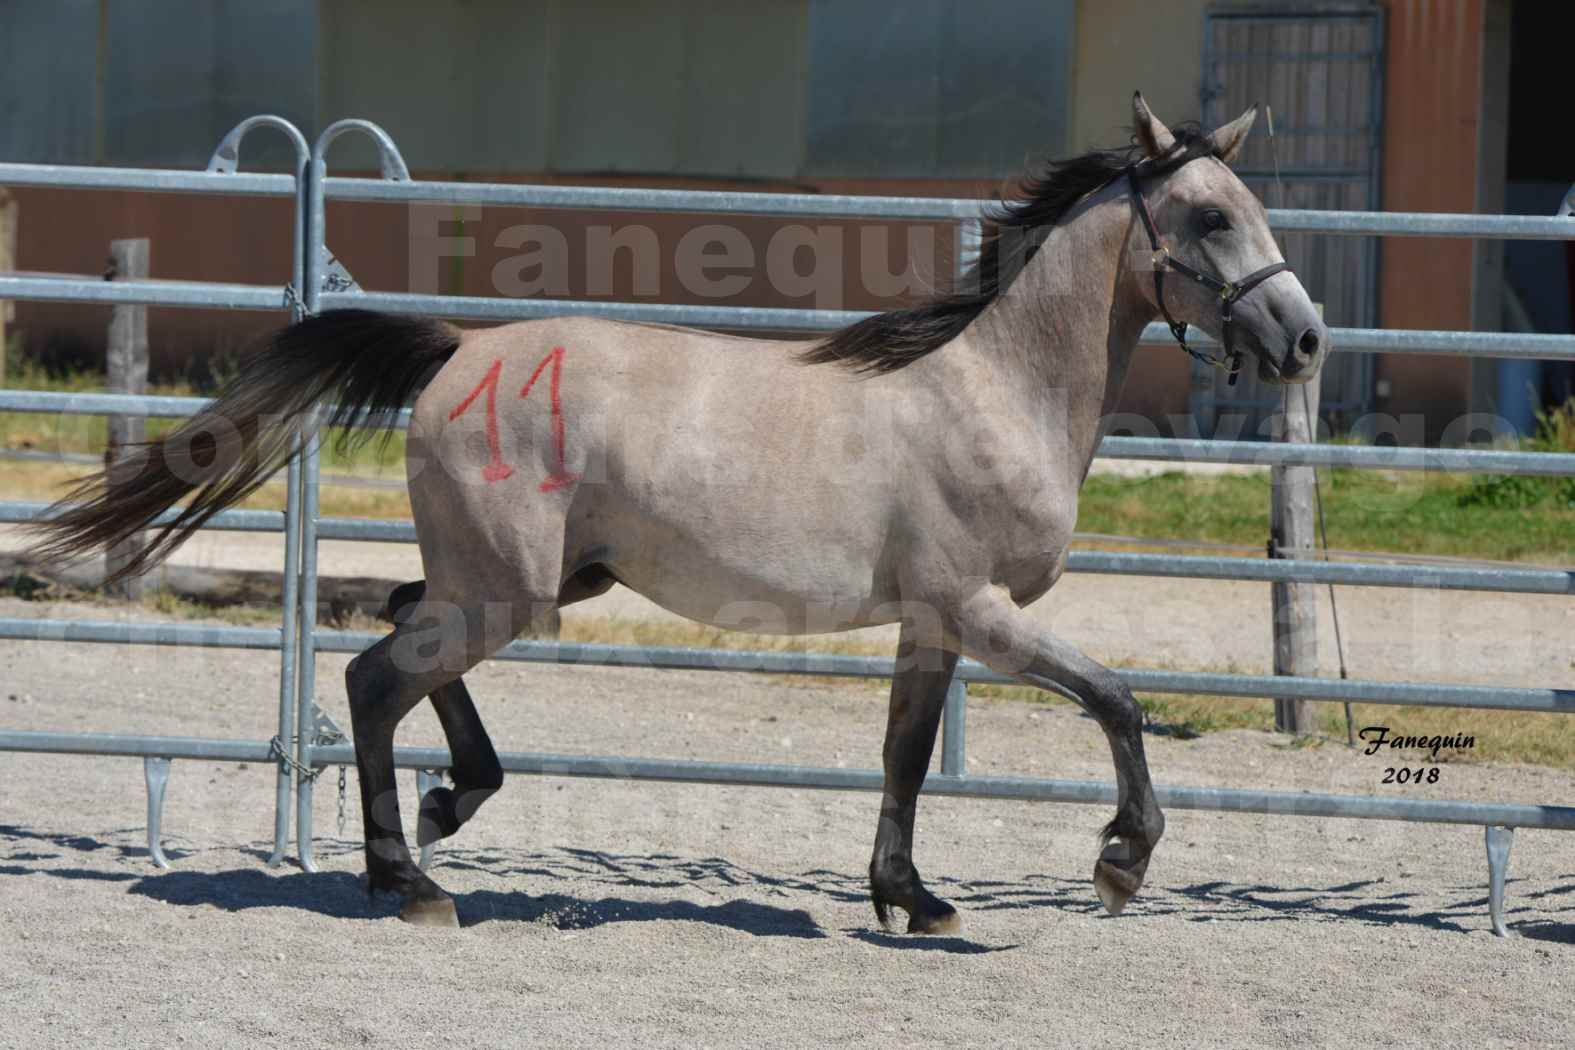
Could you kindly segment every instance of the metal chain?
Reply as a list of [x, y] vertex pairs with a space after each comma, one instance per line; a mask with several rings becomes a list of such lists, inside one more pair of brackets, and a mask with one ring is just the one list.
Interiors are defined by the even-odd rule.
[[301, 779], [309, 781], [314, 781], [324, 772], [323, 768], [313, 769], [298, 762], [286, 749], [280, 736], [276, 735], [271, 738], [269, 752], [271, 757], [276, 759], [287, 768], [294, 770]]
[[338, 770], [337, 831], [339, 839], [344, 839], [346, 820], [347, 771], [345, 766], [341, 765]]
[[291, 311], [294, 318], [300, 321], [311, 314], [296, 288], [292, 284], [287, 282], [283, 287], [284, 303], [285, 307]]

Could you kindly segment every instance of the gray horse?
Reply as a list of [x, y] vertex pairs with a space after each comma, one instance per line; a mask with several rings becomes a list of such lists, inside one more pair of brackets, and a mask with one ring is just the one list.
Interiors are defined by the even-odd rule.
[[1255, 109], [1211, 133], [1167, 128], [1134, 97], [1136, 145], [1054, 163], [990, 218], [997, 233], [960, 291], [863, 321], [812, 345], [757, 341], [684, 329], [562, 318], [463, 332], [440, 322], [344, 309], [283, 329], [209, 408], [112, 474], [89, 479], [43, 524], [40, 554], [65, 557], [117, 543], [186, 499], [133, 573], [259, 485], [287, 459], [319, 403], [335, 402], [333, 422], [371, 435], [418, 391], [408, 436], [409, 489], [426, 577], [390, 596], [395, 630], [352, 661], [346, 674], [363, 808], [369, 887], [398, 894], [410, 921], [455, 924], [454, 901], [413, 864], [399, 818], [392, 751], [395, 726], [424, 697], [431, 697], [452, 750], [454, 788], [437, 787], [422, 801], [418, 842], [451, 835], [501, 783], [501, 768], [460, 675], [553, 611], [623, 584], [678, 614], [725, 628], [801, 635], [901, 623], [884, 750], [885, 783], [869, 880], [879, 919], [901, 907], [914, 934], [958, 930], [956, 909], [927, 891], [912, 860], [913, 823], [948, 685], [960, 654], [1078, 702], [1105, 730], [1113, 756], [1120, 797], [1093, 871], [1095, 890], [1113, 914], [1139, 889], [1164, 824], [1145, 762], [1140, 708], [1120, 678], [1023, 613], [1064, 571], [1082, 483], [1146, 323], [1163, 314], [1184, 348], [1187, 323], [1223, 339], [1225, 362], [1251, 353], [1264, 380], [1294, 383], [1315, 375], [1328, 335], [1301, 284], [1286, 270], [1260, 204], [1228, 168], [1254, 121]]

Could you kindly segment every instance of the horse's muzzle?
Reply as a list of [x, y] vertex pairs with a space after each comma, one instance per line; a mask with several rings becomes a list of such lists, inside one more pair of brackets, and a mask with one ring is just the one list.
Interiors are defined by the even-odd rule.
[[1318, 369], [1329, 342], [1326, 328], [1320, 325], [1305, 327], [1277, 360], [1269, 354], [1260, 354], [1259, 376], [1261, 380], [1277, 383], [1304, 383], [1310, 380]]

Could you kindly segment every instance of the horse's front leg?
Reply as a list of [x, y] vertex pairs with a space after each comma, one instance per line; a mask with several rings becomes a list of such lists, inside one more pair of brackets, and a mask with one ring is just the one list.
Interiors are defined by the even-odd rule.
[[884, 786], [880, 818], [870, 870], [872, 902], [882, 926], [889, 926], [889, 907], [897, 906], [909, 913], [908, 933], [952, 933], [960, 929], [960, 919], [953, 906], [929, 893], [912, 862], [913, 833], [917, 799], [929, 766], [945, 699], [958, 657], [920, 637], [912, 622], [904, 622], [899, 645], [897, 671], [893, 678], [884, 754]]
[[1155, 797], [1146, 762], [1142, 734], [1143, 714], [1129, 688], [1113, 671], [1096, 662], [1037, 623], [997, 587], [987, 586], [962, 605], [957, 641], [965, 654], [1000, 672], [1075, 700], [1099, 722], [1111, 747], [1118, 788], [1117, 816], [1102, 830], [1103, 847], [1094, 869], [1094, 887], [1110, 914], [1118, 914], [1142, 884], [1151, 853], [1163, 833], [1165, 821]]

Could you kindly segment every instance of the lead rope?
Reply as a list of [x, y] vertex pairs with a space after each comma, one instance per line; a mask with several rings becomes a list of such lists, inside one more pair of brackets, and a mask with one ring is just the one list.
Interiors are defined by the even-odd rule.
[[[1343, 646], [1343, 639], [1334, 585], [1331, 580], [1327, 585], [1341, 681], [1348, 680], [1349, 676]], [[1315, 500], [1318, 518], [1318, 527], [1324, 562], [1329, 562], [1329, 544], [1319, 468], [1313, 465]], [[1265, 106], [1277, 194], [1281, 208], [1286, 207], [1286, 196], [1282, 181], [1271, 106]], [[1343, 701], [1348, 747], [1355, 747], [1354, 723], [1351, 702]], [[1316, 423], [1310, 410], [1310, 403], [1305, 384], [1300, 389], [1304, 412], [1313, 431], [1310, 436], [1316, 439]]]

